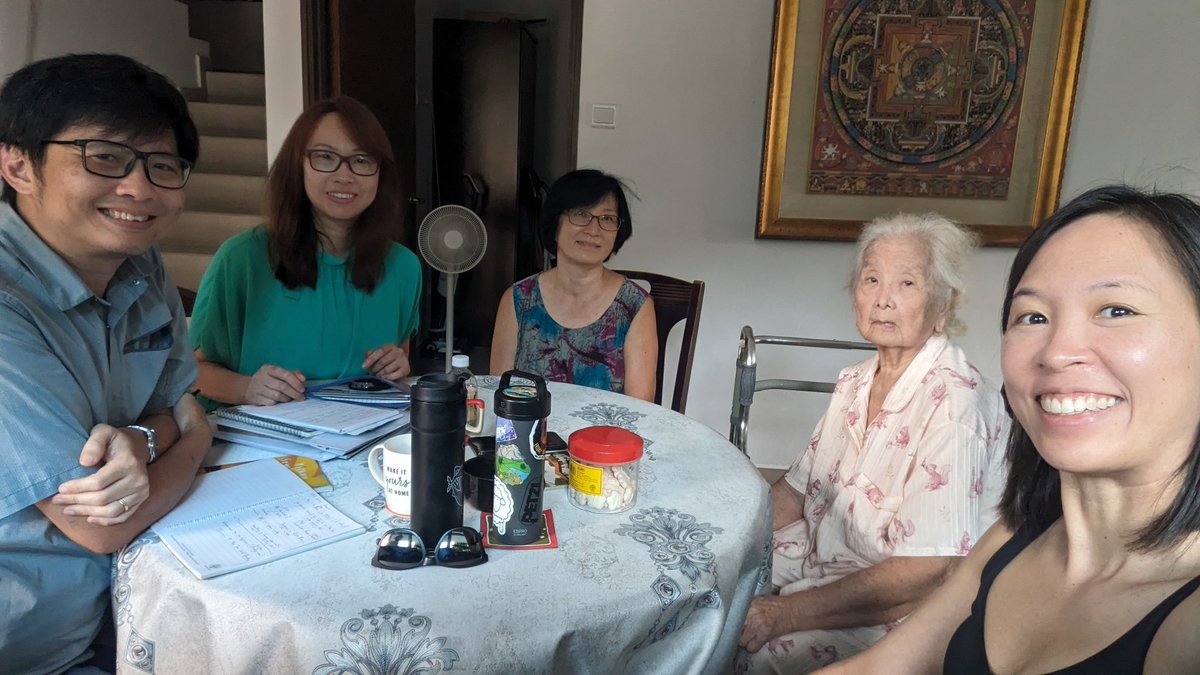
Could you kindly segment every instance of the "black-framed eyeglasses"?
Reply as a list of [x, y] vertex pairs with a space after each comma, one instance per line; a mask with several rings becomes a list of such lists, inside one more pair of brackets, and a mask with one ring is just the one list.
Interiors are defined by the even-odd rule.
[[371, 564], [375, 567], [392, 570], [404, 570], [429, 565], [437, 565], [454, 568], [467, 568], [487, 562], [488, 558], [480, 533], [473, 528], [464, 526], [453, 528], [444, 533], [432, 551], [427, 550], [420, 536], [410, 528], [399, 528], [386, 531], [380, 538]]
[[328, 150], [318, 149], [311, 149], [305, 152], [310, 166], [313, 170], [323, 173], [334, 173], [344, 164], [348, 165], [352, 173], [361, 176], [371, 176], [377, 174], [380, 168], [380, 162], [376, 157], [366, 154], [359, 154], [344, 156]]
[[571, 209], [564, 212], [568, 220], [572, 225], [581, 228], [587, 227], [594, 218], [597, 222], [601, 229], [609, 231], [617, 231], [621, 224], [621, 219], [615, 215], [596, 215], [582, 209]]
[[144, 152], [117, 142], [97, 139], [77, 139], [73, 140], [44, 140], [43, 144], [66, 145], [75, 146], [81, 149], [81, 158], [84, 169], [91, 174], [109, 178], [124, 178], [131, 173], [137, 161], [142, 159], [145, 174], [149, 182], [158, 187], [168, 189], [180, 189], [185, 186], [193, 168], [193, 163], [175, 154], [159, 152]]

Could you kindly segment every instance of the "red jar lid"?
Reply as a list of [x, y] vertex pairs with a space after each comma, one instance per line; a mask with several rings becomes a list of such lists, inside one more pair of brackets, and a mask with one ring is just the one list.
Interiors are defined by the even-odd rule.
[[581, 429], [572, 433], [568, 439], [569, 455], [587, 462], [599, 464], [622, 464], [640, 459], [643, 453], [643, 439], [636, 434], [618, 427], [608, 426], [594, 426]]

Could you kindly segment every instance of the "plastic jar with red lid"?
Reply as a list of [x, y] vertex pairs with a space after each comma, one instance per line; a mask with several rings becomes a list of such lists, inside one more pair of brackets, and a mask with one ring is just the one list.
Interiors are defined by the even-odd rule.
[[574, 431], [567, 440], [570, 459], [570, 482], [568, 490], [570, 501], [579, 508], [597, 513], [613, 513], [626, 511], [636, 504], [639, 465], [643, 452], [643, 439], [636, 434], [621, 428], [609, 426], [595, 426]]

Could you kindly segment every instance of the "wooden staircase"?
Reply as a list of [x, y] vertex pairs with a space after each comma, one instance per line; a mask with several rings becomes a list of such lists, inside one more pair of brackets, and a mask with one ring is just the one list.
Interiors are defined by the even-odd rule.
[[199, 160], [186, 188], [187, 198], [185, 212], [173, 230], [160, 241], [167, 271], [176, 284], [182, 288], [196, 290], [206, 268], [217, 248], [230, 236], [261, 223], [267, 171], [264, 77], [259, 74], [206, 72], [206, 89], [188, 91], [189, 109], [201, 135]]

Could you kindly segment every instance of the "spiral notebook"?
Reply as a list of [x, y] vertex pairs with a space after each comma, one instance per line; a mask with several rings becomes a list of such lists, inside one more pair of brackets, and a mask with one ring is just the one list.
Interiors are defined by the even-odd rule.
[[243, 405], [216, 410], [217, 418], [235, 421], [301, 438], [309, 438], [323, 432], [348, 435], [355, 435], [374, 429], [398, 418], [401, 414], [395, 409], [371, 407], [314, 398], [308, 398], [269, 406]]
[[151, 527], [169, 549], [198, 578], [205, 579], [271, 562], [360, 534], [366, 529], [340, 512], [289, 469], [273, 459], [265, 459], [198, 476], [191, 490], [175, 508]]
[[216, 410], [217, 417], [223, 421], [231, 421], [287, 435], [299, 439], [310, 438], [322, 432], [310, 427], [305, 427], [252, 414], [234, 407]]

